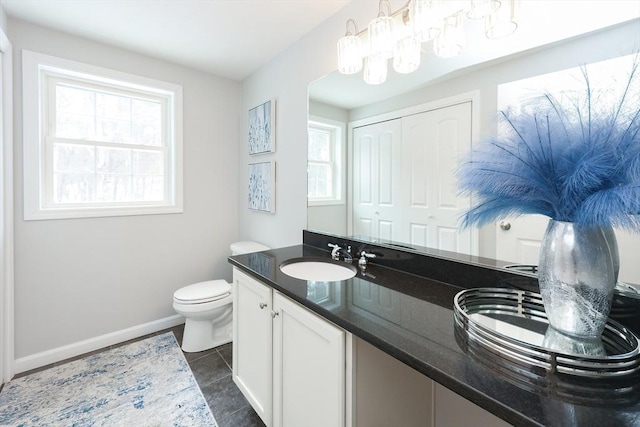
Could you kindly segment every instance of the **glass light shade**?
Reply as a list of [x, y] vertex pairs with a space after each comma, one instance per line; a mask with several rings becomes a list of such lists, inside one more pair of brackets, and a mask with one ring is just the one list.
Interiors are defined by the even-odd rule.
[[362, 44], [360, 39], [358, 36], [348, 35], [339, 39], [337, 44], [338, 50], [338, 69], [341, 74], [354, 74], [359, 72], [362, 68], [363, 59], [362, 58]]
[[440, 0], [441, 4], [441, 13], [443, 18], [448, 16], [458, 14], [456, 13], [461, 12], [468, 13], [470, 6], [470, 0]]
[[505, 37], [513, 33], [517, 28], [517, 16], [518, 0], [501, 0], [501, 6], [497, 10], [490, 14], [485, 19], [485, 26], [486, 36], [491, 39], [496, 39]]
[[470, 19], [480, 19], [484, 18], [490, 14], [498, 9], [501, 5], [501, 0], [470, 0], [470, 8], [467, 17]]
[[413, 37], [405, 37], [397, 42], [396, 46], [396, 50], [393, 61], [393, 67], [396, 72], [403, 74], [407, 74], [417, 70], [420, 64], [421, 56], [421, 43]]
[[444, 19], [444, 23], [442, 31], [438, 37], [434, 41], [434, 51], [437, 56], [445, 58], [458, 55], [461, 51], [465, 43], [465, 35], [463, 27], [463, 12], [459, 12], [454, 15], [448, 16]]
[[425, 42], [436, 38], [441, 31], [442, 20], [441, 5], [441, 0], [415, 0], [413, 4], [413, 18], [414, 34], [418, 41]]
[[368, 27], [368, 32], [370, 43], [370, 55], [376, 57], [382, 57], [386, 59], [393, 57], [394, 51], [393, 22], [393, 18], [386, 16], [379, 16], [371, 21]]
[[369, 84], [374, 85], [380, 84], [386, 81], [387, 75], [387, 59], [382, 57], [368, 56], [365, 60], [365, 64], [364, 73], [363, 77], [365, 82]]

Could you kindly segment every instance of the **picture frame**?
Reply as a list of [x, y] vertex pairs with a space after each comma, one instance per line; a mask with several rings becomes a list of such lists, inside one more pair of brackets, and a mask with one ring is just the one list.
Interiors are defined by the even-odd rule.
[[248, 142], [250, 155], [267, 153], [271, 153], [275, 152], [276, 107], [275, 99], [271, 99], [249, 110], [248, 117]]
[[266, 161], [268, 162], [252, 163], [248, 165], [248, 205], [249, 209], [268, 213], [275, 213], [275, 186], [276, 182], [275, 177], [275, 161]]

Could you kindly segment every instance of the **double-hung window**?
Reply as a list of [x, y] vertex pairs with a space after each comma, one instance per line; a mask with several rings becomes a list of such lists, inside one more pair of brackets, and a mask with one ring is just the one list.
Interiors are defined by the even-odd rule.
[[176, 85], [24, 51], [23, 55], [24, 103], [24, 133], [25, 219], [46, 219], [122, 215], [173, 213], [182, 211], [181, 180], [181, 88]]
[[308, 203], [312, 205], [321, 205], [340, 204], [344, 203], [344, 145], [344, 124], [325, 119], [309, 120], [308, 131]]

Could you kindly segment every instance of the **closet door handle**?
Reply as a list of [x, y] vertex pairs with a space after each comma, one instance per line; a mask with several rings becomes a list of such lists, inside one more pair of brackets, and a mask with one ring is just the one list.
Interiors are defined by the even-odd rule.
[[271, 314], [272, 318], [274, 318], [280, 314], [278, 311], [272, 311]]
[[259, 305], [260, 309], [263, 309], [268, 306], [267, 305], [266, 303], [260, 303]]

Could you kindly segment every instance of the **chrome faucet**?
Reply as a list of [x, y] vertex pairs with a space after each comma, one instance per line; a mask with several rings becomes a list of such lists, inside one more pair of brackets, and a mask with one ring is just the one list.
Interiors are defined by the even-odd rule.
[[367, 264], [367, 259], [377, 258], [376, 257], [376, 255], [372, 253], [369, 253], [364, 250], [362, 250], [360, 254], [360, 258], [358, 262], [358, 264], [362, 269], [366, 268]]
[[341, 254], [344, 261], [350, 263], [353, 261], [353, 257], [351, 253], [351, 246], [347, 246], [346, 249], [337, 244], [328, 243], [328, 246], [333, 248], [331, 254], [332, 259], [336, 260], [340, 260]]

